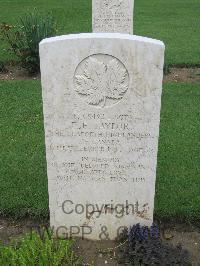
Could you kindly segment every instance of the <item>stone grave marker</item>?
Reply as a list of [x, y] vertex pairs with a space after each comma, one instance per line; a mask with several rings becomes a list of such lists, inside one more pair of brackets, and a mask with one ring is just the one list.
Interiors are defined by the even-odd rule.
[[92, 0], [92, 16], [93, 32], [107, 32], [124, 33], [133, 34], [133, 18], [134, 0]]
[[43, 93], [43, 102], [49, 194], [50, 222], [54, 229], [55, 234], [67, 236], [75, 235], [85, 237], [89, 239], [114, 239], [123, 227], [128, 227], [137, 223], [150, 226], [153, 221], [154, 200], [160, 116], [164, 56], [164, 44], [160, 41], [143, 37], [114, 33], [89, 33], [56, 37], [43, 40], [40, 44], [41, 72]]

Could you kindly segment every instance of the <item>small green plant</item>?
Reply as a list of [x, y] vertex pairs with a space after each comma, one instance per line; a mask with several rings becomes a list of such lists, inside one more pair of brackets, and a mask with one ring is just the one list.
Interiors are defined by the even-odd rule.
[[0, 61], [0, 73], [4, 73], [8, 71], [7, 70], [5, 66], [5, 63], [2, 61]]
[[49, 37], [55, 36], [56, 32], [56, 24], [54, 19], [51, 14], [45, 15], [41, 15], [36, 9], [32, 13], [28, 13], [20, 18], [18, 23], [16, 26], [12, 26], [5, 23], [2, 24], [0, 28], [0, 35], [2, 36], [3, 40], [7, 42], [9, 46], [9, 50], [13, 52], [19, 59], [23, 67], [27, 69], [30, 74], [39, 72], [40, 68], [39, 51], [39, 42], [43, 39]]
[[19, 266], [17, 265], [24, 266], [28, 266], [26, 265], [33, 266], [61, 266], [59, 265], [76, 266], [81, 264], [78, 259], [74, 254], [72, 249], [73, 245], [73, 240], [57, 240], [53, 238], [51, 233], [45, 230], [42, 239], [39, 234], [35, 232], [35, 231], [23, 237], [21, 241], [17, 242], [13, 242], [12, 245], [6, 246], [0, 244], [0, 265]]
[[163, 71], [165, 75], [167, 75], [171, 73], [170, 65], [166, 63], [164, 65]]

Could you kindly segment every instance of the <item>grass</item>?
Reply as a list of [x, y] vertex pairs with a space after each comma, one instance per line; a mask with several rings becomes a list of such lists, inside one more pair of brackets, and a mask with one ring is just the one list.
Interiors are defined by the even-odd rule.
[[44, 232], [42, 236], [36, 232], [29, 233], [19, 239], [14, 241], [9, 245], [4, 245], [0, 244], [0, 265], [7, 265], [11, 266], [24, 265], [48, 265], [59, 266], [61, 265], [76, 266], [80, 265], [80, 260], [75, 255], [73, 251], [73, 241], [69, 239], [61, 239], [57, 240], [53, 238], [51, 233], [43, 229]]
[[0, 209], [0, 213], [13, 216], [22, 216], [26, 215], [47, 216], [48, 212], [48, 205], [47, 182], [46, 170], [45, 153], [42, 108], [41, 89], [39, 83], [34, 81], [14, 82], [4, 81], [6, 82], [0, 82], [0, 87], [1, 103], [0, 107], [2, 116], [0, 122], [1, 157], [0, 158], [0, 188], [1, 194]]
[[[40, 217], [48, 217], [48, 199], [45, 154], [44, 136], [42, 110], [41, 89], [39, 81], [0, 81], [1, 112], [0, 129], [1, 134], [0, 139], [1, 152], [0, 163], [0, 189], [1, 193], [0, 210], [1, 214], [14, 217], [22, 217], [26, 215]], [[200, 189], [199, 185], [200, 175], [200, 122], [200, 84], [183, 84], [165, 84], [162, 102], [161, 124], [158, 163], [155, 213], [158, 218], [173, 218], [179, 217], [183, 220], [186, 219], [191, 220], [200, 219]]]
[[200, 84], [181, 84], [167, 84], [165, 87], [162, 99], [161, 125], [160, 130], [157, 176], [156, 199], [156, 215], [161, 218], [174, 217], [182, 220], [186, 219], [191, 221], [196, 219], [200, 219], [200, 136]]
[[[192, 65], [200, 63], [200, 53], [199, 42], [200, 28], [199, 9], [200, 7], [199, 0], [144, 0], [135, 0], [134, 30], [135, 34], [145, 36], [156, 38], [164, 41], [166, 45], [166, 64], [185, 64]], [[14, 0], [10, 1], [6, 0], [0, 0], [1, 11], [0, 16], [0, 23], [5, 22], [15, 24], [19, 16], [31, 10], [35, 7], [42, 12], [52, 11], [53, 15], [57, 18], [58, 24], [58, 34], [64, 34], [82, 32], [91, 32], [92, 28], [91, 20], [91, 4], [92, 0], [61, 0], [57, 1], [49, 0], [20, 1]], [[11, 55], [7, 52], [5, 43], [1, 42], [0, 45], [0, 60], [8, 60], [12, 59]]]

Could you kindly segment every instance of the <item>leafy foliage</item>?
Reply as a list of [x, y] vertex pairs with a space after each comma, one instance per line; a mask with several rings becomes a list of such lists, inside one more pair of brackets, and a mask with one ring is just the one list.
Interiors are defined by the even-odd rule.
[[0, 73], [4, 73], [8, 71], [7, 70], [5, 66], [4, 62], [0, 61]]
[[9, 44], [9, 50], [13, 53], [19, 58], [21, 63], [23, 67], [27, 69], [29, 73], [35, 73], [39, 72], [40, 68], [39, 53], [39, 42], [45, 38], [54, 36], [56, 32], [56, 26], [54, 18], [49, 14], [45, 16], [38, 13], [36, 9], [33, 12], [23, 16], [19, 20], [18, 25], [14, 26], [9, 25], [5, 23], [2, 24], [0, 34], [4, 40]]
[[165, 75], [167, 75], [171, 73], [170, 65], [165, 63], [164, 66], [163, 71]]
[[121, 241], [126, 243], [121, 247], [119, 255], [119, 262], [124, 263], [128, 265], [180, 265], [190, 265], [189, 255], [187, 251], [182, 249], [180, 245], [176, 247], [171, 245], [162, 243], [160, 236], [156, 233], [152, 234], [152, 226], [150, 230], [148, 227], [138, 225], [131, 226], [130, 231], [125, 230], [121, 236]]
[[28, 234], [22, 239], [20, 243], [14, 242], [13, 245], [7, 246], [0, 245], [0, 265], [19, 266], [17, 265], [27, 266], [25, 265], [33, 266], [40, 265], [51, 266], [49, 265], [55, 266], [64, 265], [73, 266], [80, 265], [77, 258], [74, 254], [72, 250], [73, 242], [72, 240], [54, 240], [49, 231], [44, 231], [43, 239], [35, 232]]

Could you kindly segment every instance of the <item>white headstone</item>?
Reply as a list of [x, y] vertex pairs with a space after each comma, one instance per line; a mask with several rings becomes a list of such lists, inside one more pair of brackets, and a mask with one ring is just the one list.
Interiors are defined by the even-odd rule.
[[133, 18], [134, 0], [92, 0], [92, 12], [93, 28], [93, 32], [109, 32], [122, 33], [133, 34]]
[[121, 226], [130, 226], [136, 223], [151, 225], [153, 217], [156, 171], [161, 99], [164, 55], [164, 46], [161, 41], [124, 34], [93, 33], [63, 36], [43, 40], [40, 44], [40, 50], [44, 113], [49, 194], [50, 214], [50, 221], [57, 235], [64, 234], [68, 235], [72, 233], [92, 239], [116, 238]]

